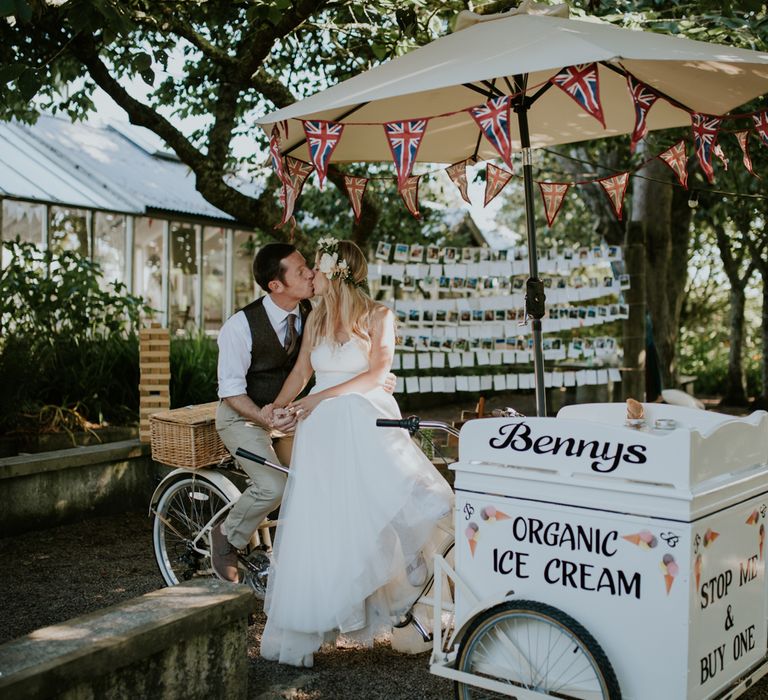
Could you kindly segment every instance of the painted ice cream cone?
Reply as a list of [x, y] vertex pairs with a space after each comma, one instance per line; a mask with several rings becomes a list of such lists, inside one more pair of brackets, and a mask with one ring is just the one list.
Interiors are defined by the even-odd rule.
[[474, 555], [477, 544], [477, 539], [479, 530], [479, 526], [475, 522], [470, 522], [465, 530], [465, 534], [468, 540], [470, 548], [471, 554], [473, 557]]
[[701, 555], [697, 555], [694, 564], [694, 569], [696, 584], [696, 591], [699, 591], [701, 575], [702, 571], [702, 559]]
[[497, 520], [503, 520], [510, 519], [510, 516], [502, 512], [497, 510], [496, 512], [496, 516]]
[[765, 529], [762, 523], [759, 530], [759, 557], [761, 561], [763, 558], [763, 549], [765, 537]]
[[746, 520], [746, 524], [748, 524], [752, 525], [757, 523], [759, 516], [758, 510], [754, 510], [748, 517]]
[[622, 538], [636, 545], [640, 545], [641, 539], [639, 533], [627, 535], [622, 536]]
[[666, 588], [667, 595], [670, 591], [675, 577], [671, 575], [667, 574], [664, 576]]
[[712, 543], [719, 537], [719, 533], [708, 528], [704, 536], [703, 540], [705, 548]]

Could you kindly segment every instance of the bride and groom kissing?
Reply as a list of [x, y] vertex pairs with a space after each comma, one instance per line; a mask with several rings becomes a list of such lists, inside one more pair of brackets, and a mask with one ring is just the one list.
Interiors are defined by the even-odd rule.
[[[238, 581], [237, 550], [245, 548], [263, 518], [281, 505], [264, 609], [268, 617], [260, 648], [263, 657], [298, 666], [312, 666], [314, 652], [339, 636], [369, 645], [408, 609], [428, 578], [432, 555], [444, 538], [453, 505], [453, 491], [404, 430], [377, 429], [376, 418], [400, 418], [390, 371], [395, 347], [395, 324], [392, 312], [367, 294], [367, 261], [354, 242], [320, 238], [313, 270], [294, 246], [277, 242], [263, 247], [254, 258], [254, 277], [266, 294], [228, 318], [219, 335], [217, 431], [232, 455], [240, 447], [290, 467], [289, 476], [245, 459], [238, 460], [251, 482], [223, 522], [212, 530], [212, 566], [224, 580]], [[313, 376], [316, 384], [307, 395], [297, 399]]]

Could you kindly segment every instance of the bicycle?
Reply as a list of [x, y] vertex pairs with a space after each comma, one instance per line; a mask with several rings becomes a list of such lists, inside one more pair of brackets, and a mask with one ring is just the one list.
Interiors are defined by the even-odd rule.
[[[198, 577], [216, 577], [210, 562], [210, 534], [213, 527], [224, 519], [239, 498], [248, 477], [238, 466], [234, 458], [230, 456], [213, 467], [193, 470], [177, 468], [165, 477], [156, 488], [150, 502], [150, 514], [153, 518], [153, 547], [157, 564], [165, 583], [170, 586]], [[264, 599], [274, 531], [278, 523], [275, 519], [267, 518], [257, 529], [245, 551], [238, 555], [242, 582], [250, 585], [257, 597]], [[271, 467], [287, 473], [288, 469], [270, 463]]]

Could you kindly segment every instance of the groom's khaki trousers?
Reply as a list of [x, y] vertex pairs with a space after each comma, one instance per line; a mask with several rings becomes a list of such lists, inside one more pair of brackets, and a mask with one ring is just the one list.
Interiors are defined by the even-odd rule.
[[[264, 518], [280, 504], [287, 477], [281, 472], [247, 459], [236, 457], [238, 464], [248, 475], [251, 482], [230, 512], [225, 521], [224, 528], [229, 542], [238, 549], [244, 548]], [[293, 442], [293, 435], [276, 437], [263, 428], [247, 423], [246, 419], [227, 405], [224, 401], [220, 401], [216, 415], [216, 428], [227, 449], [234, 456], [237, 448], [241, 447], [272, 462], [289, 466]]]

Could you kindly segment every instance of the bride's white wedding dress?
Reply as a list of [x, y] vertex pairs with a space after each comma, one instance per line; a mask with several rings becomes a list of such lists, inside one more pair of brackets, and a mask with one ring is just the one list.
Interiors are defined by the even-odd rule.
[[[363, 394], [348, 394], [322, 401], [297, 428], [290, 472], [281, 508], [265, 605], [268, 621], [262, 637], [261, 654], [266, 658], [299, 666], [312, 664], [312, 654], [325, 642], [333, 642], [338, 635], [368, 644], [380, 633], [390, 630], [393, 620], [408, 608], [421, 589], [409, 582], [405, 569], [421, 563], [420, 554], [429, 561], [446, 534], [434, 525], [453, 511], [453, 491], [403, 429], [376, 428], [376, 417], [400, 418], [396, 400], [381, 388]], [[311, 352], [311, 360], [316, 379], [314, 393], [343, 382], [369, 369], [366, 345], [355, 337], [342, 345], [321, 344]]]

